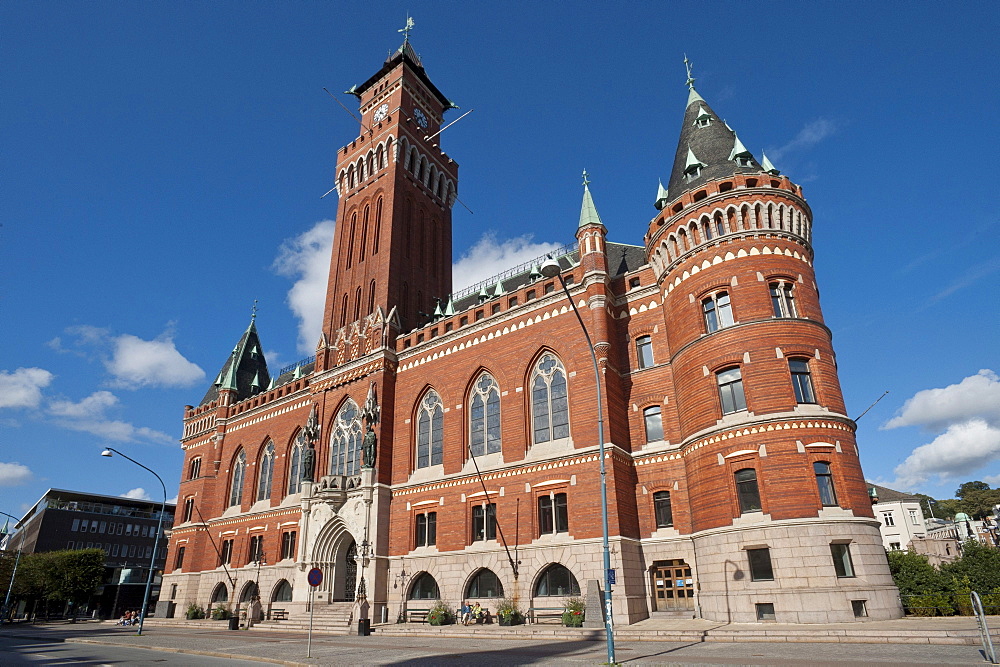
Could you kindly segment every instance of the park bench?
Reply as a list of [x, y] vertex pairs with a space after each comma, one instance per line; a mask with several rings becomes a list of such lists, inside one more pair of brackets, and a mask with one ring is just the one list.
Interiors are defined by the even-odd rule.
[[539, 623], [541, 618], [554, 618], [561, 622], [563, 612], [565, 611], [565, 607], [529, 607], [526, 613], [526, 619], [528, 623]]
[[[428, 608], [407, 608], [405, 612], [404, 621], [406, 622], [426, 622], [430, 609]], [[416, 621], [413, 619], [413, 615], [421, 617]]]
[[273, 608], [270, 612], [270, 620], [280, 621], [281, 620], [288, 620], [288, 614], [286, 609], [280, 608]]

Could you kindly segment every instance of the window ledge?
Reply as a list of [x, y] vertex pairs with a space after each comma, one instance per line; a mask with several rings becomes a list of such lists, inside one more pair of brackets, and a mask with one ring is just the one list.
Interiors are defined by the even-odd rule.
[[481, 455], [477, 455], [474, 462], [471, 456], [467, 459], [465, 464], [462, 469], [461, 474], [465, 475], [475, 473], [477, 463], [480, 470], [493, 469], [504, 465], [502, 451]]
[[532, 462], [562, 455], [568, 455], [574, 452], [574, 444], [571, 437], [549, 441], [544, 443], [531, 445], [524, 458], [524, 462]]
[[532, 544], [537, 545], [549, 545], [570, 543], [575, 541], [569, 532], [563, 532], [559, 533], [547, 533], [539, 536], [532, 540]]
[[444, 467], [443, 463], [422, 468], [419, 468], [413, 471], [408, 479], [408, 483], [420, 483], [439, 480], [445, 476]]
[[271, 503], [270, 499], [263, 499], [265, 500], [256, 501], [250, 508], [248, 512], [251, 513], [260, 512], [268, 510], [271, 508]]

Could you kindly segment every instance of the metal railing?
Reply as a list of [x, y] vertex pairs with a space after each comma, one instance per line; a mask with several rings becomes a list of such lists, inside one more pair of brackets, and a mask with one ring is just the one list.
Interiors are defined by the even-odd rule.
[[[558, 258], [571, 253], [577, 249], [577, 243], [573, 242], [559, 247], [527, 262], [520, 264], [456, 292], [452, 293], [451, 299], [456, 302], [467, 296], [478, 292], [484, 288], [494, 286], [499, 282], [511, 278], [539, 265], [549, 257]], [[441, 303], [448, 303], [446, 299]]]

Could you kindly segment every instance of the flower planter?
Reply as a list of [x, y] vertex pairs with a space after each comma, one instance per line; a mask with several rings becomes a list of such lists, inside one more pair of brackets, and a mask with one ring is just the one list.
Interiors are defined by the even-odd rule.
[[499, 626], [511, 626], [523, 624], [523, 620], [520, 614], [515, 612], [515, 613], [506, 616], [502, 615], [499, 616]]

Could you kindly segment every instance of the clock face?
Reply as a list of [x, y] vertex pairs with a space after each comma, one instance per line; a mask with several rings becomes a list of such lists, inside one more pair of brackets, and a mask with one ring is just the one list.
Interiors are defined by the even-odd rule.
[[387, 116], [389, 107], [387, 103], [382, 103], [375, 111], [372, 119], [376, 122], [380, 122]]
[[419, 108], [415, 108], [414, 113], [414, 117], [418, 125], [422, 128], [426, 128], [428, 125], [428, 119], [424, 112]]

